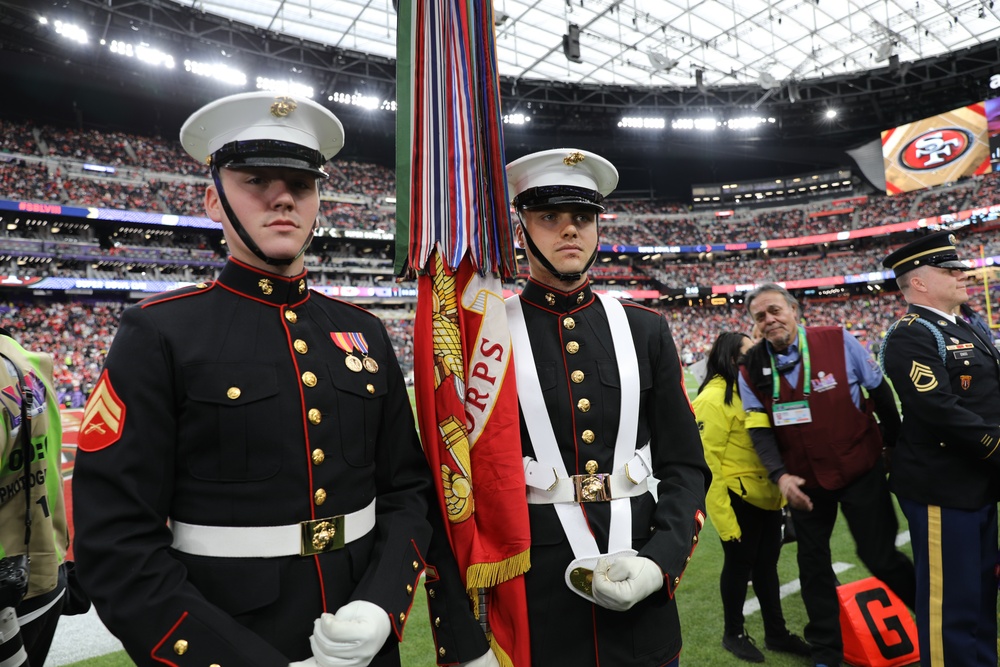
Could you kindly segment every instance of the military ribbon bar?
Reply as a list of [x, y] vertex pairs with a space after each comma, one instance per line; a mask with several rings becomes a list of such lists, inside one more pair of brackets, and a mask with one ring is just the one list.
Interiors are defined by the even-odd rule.
[[363, 334], [359, 332], [349, 332], [348, 335], [353, 342], [354, 346], [362, 353], [360, 354], [367, 356], [368, 352], [368, 345]]
[[346, 332], [330, 332], [330, 336], [334, 343], [348, 355], [352, 354], [354, 348], [354, 344], [351, 333]]

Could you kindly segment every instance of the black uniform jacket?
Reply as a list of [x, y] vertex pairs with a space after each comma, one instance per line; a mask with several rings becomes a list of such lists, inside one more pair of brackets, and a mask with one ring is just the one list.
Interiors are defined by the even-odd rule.
[[[885, 370], [900, 399], [903, 417], [901, 434], [891, 458], [890, 486], [898, 496], [929, 505], [972, 510], [997, 501], [1000, 496], [1000, 386], [1000, 367], [996, 350], [968, 328], [950, 322], [933, 311], [917, 306], [910, 306], [908, 313], [888, 336], [884, 344]], [[924, 318], [941, 331], [946, 348], [943, 363], [934, 334], [916, 318]]]
[[[138, 665], [285, 666], [313, 655], [308, 642], [316, 618], [356, 598], [372, 602], [388, 612], [397, 638], [401, 635], [431, 538], [431, 476], [416, 436], [409, 399], [387, 332], [377, 318], [363, 310], [308, 290], [304, 274], [286, 280], [230, 260], [217, 281], [155, 296], [125, 311], [82, 428], [113, 429], [114, 420], [101, 420], [100, 414], [120, 414], [119, 437], [90, 440], [84, 434], [74, 474], [75, 548], [80, 577], [104, 621]], [[265, 558], [206, 557], [173, 550], [168, 520], [212, 526], [276, 526], [351, 513], [375, 500], [377, 526], [362, 538], [320, 555]], [[443, 665], [484, 654], [486, 642], [470, 612], [465, 626], [441, 612], [444, 619], [436, 633]], [[361, 333], [378, 371], [352, 370], [344, 363], [348, 354], [334, 343], [333, 333]], [[466, 599], [460, 581], [453, 592], [428, 575], [429, 584], [442, 589], [430, 602]], [[398, 643], [391, 637], [372, 665], [398, 665]], [[429, 562], [452, 573], [455, 563]]]
[[[626, 612], [615, 612], [596, 606], [570, 591], [563, 577], [574, 556], [552, 505], [529, 504], [531, 536], [531, 568], [526, 576], [533, 665], [597, 665], [662, 665], [680, 651], [681, 637], [674, 595], [704, 522], [705, 496], [710, 479], [693, 412], [685, 390], [679, 358], [665, 318], [657, 312], [626, 302], [625, 309], [638, 359], [640, 379], [640, 397], [637, 448], [650, 442], [654, 477], [659, 478], [658, 501], [648, 492], [632, 499], [632, 547], [658, 564], [665, 576], [664, 588]], [[530, 280], [520, 297], [544, 400], [568, 474], [586, 474], [587, 461], [597, 461], [599, 473], [611, 472], [619, 421], [621, 385], [607, 314], [588, 284], [572, 293], [562, 293]], [[606, 553], [610, 515], [608, 503], [581, 504], [601, 551]], [[521, 431], [524, 455], [533, 454], [523, 417]]]

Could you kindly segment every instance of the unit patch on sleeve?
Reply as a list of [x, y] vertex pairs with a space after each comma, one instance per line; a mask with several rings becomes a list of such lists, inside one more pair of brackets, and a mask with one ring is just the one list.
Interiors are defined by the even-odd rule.
[[85, 407], [79, 434], [79, 449], [86, 452], [94, 452], [114, 444], [121, 437], [124, 426], [126, 407], [117, 395], [105, 370], [102, 374]]

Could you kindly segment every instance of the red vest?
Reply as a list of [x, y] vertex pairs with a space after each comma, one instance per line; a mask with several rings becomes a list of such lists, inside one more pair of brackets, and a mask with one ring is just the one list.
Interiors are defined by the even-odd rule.
[[[862, 397], [862, 410], [856, 407], [851, 397], [847, 374], [842, 327], [806, 327], [806, 333], [811, 363], [811, 389], [808, 400], [812, 421], [806, 424], [773, 426], [773, 395], [772, 390], [762, 391], [756, 378], [746, 377], [748, 383], [767, 411], [787, 472], [806, 479], [806, 487], [821, 487], [828, 490], [838, 490], [872, 469], [881, 456], [882, 440], [878, 424], [874, 418], [871, 400]], [[800, 363], [797, 372], [799, 376], [795, 389], [781, 376], [778, 403], [805, 401], [803, 376], [805, 365]], [[832, 374], [835, 384], [828, 379]]]

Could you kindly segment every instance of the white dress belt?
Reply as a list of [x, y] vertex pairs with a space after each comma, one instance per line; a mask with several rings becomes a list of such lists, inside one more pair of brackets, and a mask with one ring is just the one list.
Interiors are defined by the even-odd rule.
[[[535, 459], [544, 467], [553, 470], [556, 478], [569, 479], [552, 426], [547, 414], [519, 295], [514, 295], [505, 301], [511, 336], [520, 409], [528, 431]], [[618, 364], [621, 392], [618, 433], [615, 445], [613, 471], [623, 471], [636, 454], [640, 388], [637, 357], [624, 307], [615, 299], [606, 295], [598, 295], [607, 316]], [[559, 502], [552, 504], [576, 559], [600, 555], [600, 550], [579, 506]], [[624, 497], [610, 502], [609, 552], [617, 552], [631, 548], [631, 502]]]
[[[639, 496], [648, 490], [648, 478], [651, 473], [651, 466], [649, 462], [649, 448], [648, 444], [638, 450], [632, 459], [624, 466], [623, 470], [611, 474], [575, 475], [567, 477], [559, 477], [554, 469], [546, 467], [530, 457], [524, 457], [524, 466], [527, 489], [527, 503], [533, 504], [572, 503], [610, 501], [615, 499]], [[596, 493], [597, 497], [586, 491], [587, 485], [599, 484], [600, 492]]]
[[376, 526], [376, 502], [374, 498], [367, 507], [348, 514], [312, 520], [289, 525], [237, 527], [199, 525], [186, 523], [169, 519], [168, 524], [173, 533], [173, 548], [184, 553], [203, 556], [235, 558], [269, 558], [289, 556], [308, 556], [335, 550], [366, 535]]

